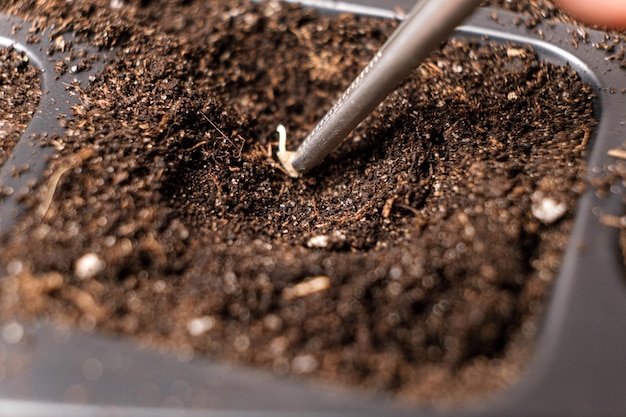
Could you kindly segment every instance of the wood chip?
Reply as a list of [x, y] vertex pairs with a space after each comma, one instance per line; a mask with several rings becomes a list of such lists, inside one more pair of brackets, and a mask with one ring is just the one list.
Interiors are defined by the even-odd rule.
[[283, 298], [287, 300], [303, 297], [319, 292], [326, 290], [330, 287], [330, 281], [329, 277], [325, 276], [317, 276], [308, 279], [291, 287], [285, 288], [282, 293]]
[[622, 149], [616, 149], [618, 148], [614, 149], [610, 149], [607, 153], [608, 156], [624, 160], [626, 160], [626, 150]]
[[603, 224], [610, 227], [619, 228], [626, 228], [626, 216], [618, 216], [605, 214], [600, 216], [599, 217], [599, 222]]

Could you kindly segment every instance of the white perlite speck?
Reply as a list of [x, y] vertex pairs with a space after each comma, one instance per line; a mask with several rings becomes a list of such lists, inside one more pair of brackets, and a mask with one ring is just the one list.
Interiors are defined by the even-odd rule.
[[329, 239], [330, 239], [328, 235], [320, 235], [310, 238], [306, 245], [310, 248], [324, 248], [328, 246]]
[[314, 371], [318, 368], [319, 364], [315, 357], [311, 355], [299, 355], [294, 358], [291, 363], [291, 368], [294, 373], [299, 374], [305, 374], [310, 373]]
[[111, 0], [110, 3], [110, 7], [115, 10], [117, 10], [121, 9], [124, 5], [124, 1], [122, 0]]
[[15, 344], [19, 343], [22, 339], [24, 335], [24, 330], [23, 326], [19, 323], [15, 321], [12, 321], [4, 325], [2, 329], [2, 337], [5, 342], [9, 344]]
[[204, 316], [200, 317], [194, 318], [189, 321], [187, 325], [187, 330], [191, 336], [199, 336], [213, 328], [215, 324], [215, 319], [210, 316]]
[[330, 243], [337, 242], [342, 242], [346, 240], [346, 235], [338, 231], [334, 231], [330, 234], [324, 235], [317, 235], [310, 238], [307, 242], [307, 247], [312, 248], [324, 248], [328, 247]]
[[105, 269], [106, 265], [105, 261], [98, 256], [97, 254], [93, 253], [88, 253], [77, 259], [75, 263], [74, 268], [74, 272], [77, 278], [82, 279], [80, 280], [90, 279]]
[[531, 197], [532, 203], [531, 207], [532, 213], [536, 218], [545, 224], [552, 224], [563, 216], [567, 211], [567, 205], [551, 197], [545, 196], [542, 191], [536, 191]]

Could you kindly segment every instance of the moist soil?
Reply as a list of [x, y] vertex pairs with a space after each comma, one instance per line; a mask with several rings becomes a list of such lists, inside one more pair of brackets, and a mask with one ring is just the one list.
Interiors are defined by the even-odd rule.
[[0, 151], [0, 166], [5, 163], [15, 145], [31, 119], [37, 107], [41, 96], [39, 75], [37, 69], [29, 64], [29, 58], [23, 53], [17, 51], [11, 47], [0, 47], [0, 104]]
[[34, 21], [41, 37], [74, 32], [76, 41], [116, 49], [108, 65], [89, 85], [76, 86], [80, 99], [46, 175], [25, 201], [26, 214], [5, 241], [0, 260], [7, 274], [0, 282], [0, 318], [62, 321], [86, 330], [128, 335], [151, 346], [175, 349], [185, 357], [206, 356], [222, 361], [259, 366], [280, 375], [297, 374], [394, 395], [403, 400], [442, 403], [482, 395], [514, 382], [531, 354], [547, 292], [561, 262], [579, 195], [584, 190], [585, 148], [593, 127], [592, 94], [572, 69], [539, 62], [531, 47], [448, 41], [414, 72], [323, 164], [301, 179], [290, 179], [275, 160], [278, 123], [289, 130], [289, 148], [295, 148], [396, 26], [396, 22], [353, 16], [324, 17], [311, 10], [277, 3], [250, 4], [244, 1], [58, 1], [10, 3], [0, 8]]

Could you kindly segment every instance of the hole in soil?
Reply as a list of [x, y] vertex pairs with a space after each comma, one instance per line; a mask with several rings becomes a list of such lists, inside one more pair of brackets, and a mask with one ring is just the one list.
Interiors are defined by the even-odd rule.
[[[44, 218], [25, 218], [0, 255], [10, 276], [1, 282], [0, 317], [50, 317], [86, 327], [133, 335], [154, 343], [186, 348], [222, 360], [262, 366], [276, 373], [306, 374], [376, 391], [387, 391], [409, 400], [455, 400], [485, 393], [512, 383], [530, 355], [546, 290], [560, 263], [583, 184], [585, 141], [593, 127], [590, 91], [570, 68], [540, 63], [530, 47], [447, 42], [317, 169], [299, 181], [288, 178], [269, 154], [276, 145], [275, 125], [286, 124], [293, 142], [305, 136], [392, 30], [395, 23], [351, 16], [319, 17], [315, 12], [277, 3], [253, 4], [228, 0], [218, 8], [202, 2], [130, 5], [117, 12], [89, 13], [75, 23], [82, 27], [105, 26], [113, 20], [129, 42], [82, 95], [63, 148], [50, 171], [64, 173]], [[34, 196], [29, 207], [38, 208], [42, 196]]]
[[4, 164], [11, 154], [12, 150], [27, 126], [36, 110], [41, 97], [39, 71], [29, 63], [28, 57], [24, 52], [20, 52], [10, 47], [0, 47], [0, 97], [2, 101], [0, 108], [0, 166]]
[[[513, 45], [481, 45], [452, 41], [441, 49], [318, 169], [303, 179], [289, 180], [268, 157], [266, 149], [274, 140], [261, 130], [295, 117], [277, 117], [252, 98], [243, 113], [252, 115], [249, 123], [226, 104], [263, 94], [267, 84], [246, 85], [246, 92], [233, 88], [209, 100], [197, 119], [204, 136], [175, 148], [175, 167], [165, 185], [179, 219], [191, 226], [207, 246], [207, 258], [199, 262], [201, 269], [225, 280], [208, 284], [203, 296], [211, 316], [223, 324], [238, 322], [245, 330], [235, 332], [250, 339], [249, 347], [228, 357], [265, 364], [276, 370], [284, 360], [288, 369], [305, 356], [313, 364], [307, 372], [366, 387], [396, 391], [406, 398], [477, 394], [509, 383], [528, 357], [546, 287], [559, 266], [585, 170], [584, 143], [596, 123], [591, 119], [590, 88], [581, 84], [572, 70], [539, 63], [531, 49]], [[280, 67], [294, 65], [303, 87], [271, 85], [275, 94], [304, 96], [319, 89], [313, 76], [288, 55], [271, 57]], [[498, 372], [475, 385], [453, 379], [471, 379], [502, 359]], [[329, 283], [318, 293], [306, 284], [316, 277], [327, 277]], [[301, 119], [309, 113], [321, 117], [320, 109], [303, 107], [294, 116]], [[268, 320], [279, 323], [280, 330], [268, 330], [262, 325]], [[314, 126], [310, 122], [295, 128], [300, 134]], [[290, 297], [300, 287], [307, 296]], [[351, 66], [337, 70], [345, 74], [357, 69]], [[580, 120], [572, 130], [571, 114]], [[254, 44], [241, 55], [251, 56]]]

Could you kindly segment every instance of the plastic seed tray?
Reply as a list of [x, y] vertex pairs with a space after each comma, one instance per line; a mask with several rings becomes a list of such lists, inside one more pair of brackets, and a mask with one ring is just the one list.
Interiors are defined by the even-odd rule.
[[[291, 378], [279, 378], [259, 370], [217, 364], [207, 359], [193, 359], [184, 352], [166, 354], [144, 350], [129, 342], [108, 337], [83, 333], [58, 325], [8, 323], [0, 329], [0, 416], [231, 416], [405, 416], [438, 415], [434, 410], [401, 408], [384, 398], [363, 398], [361, 394]], [[608, 196], [599, 197], [591, 186], [578, 202], [576, 221], [562, 265], [551, 294], [534, 357], [520, 382], [486, 402], [446, 411], [444, 415], [509, 417], [556, 416], [626, 416], [626, 295], [624, 265], [618, 246], [619, 230], [600, 224], [599, 215], [623, 213], [622, 188], [614, 186]], [[522, 16], [481, 8], [453, 36], [483, 41], [532, 45], [542, 60], [573, 67], [593, 87], [598, 125], [589, 142], [589, 177], [599, 176], [616, 161], [607, 155], [608, 150], [622, 147], [626, 141], [626, 70], [595, 45], [606, 41], [608, 34], [561, 24], [541, 24], [527, 29]], [[40, 178], [53, 151], [51, 147], [41, 146], [45, 138], [64, 134], [62, 119], [71, 116], [75, 85], [83, 86], [102, 69], [103, 61], [92, 63], [89, 69], [56, 77], [46, 41], [27, 43], [29, 23], [0, 16], [0, 44], [25, 51], [33, 64], [42, 69], [42, 98], [37, 112], [0, 172], [3, 197], [0, 201], [0, 234], [10, 233], [21, 212], [20, 199]], [[396, 5], [408, 10], [412, 1], [390, 3], [372, 0], [350, 3], [330, 1], [302, 2], [330, 12], [344, 11], [393, 18]], [[54, 59], [67, 59], [71, 70], [73, 62], [61, 54]]]

